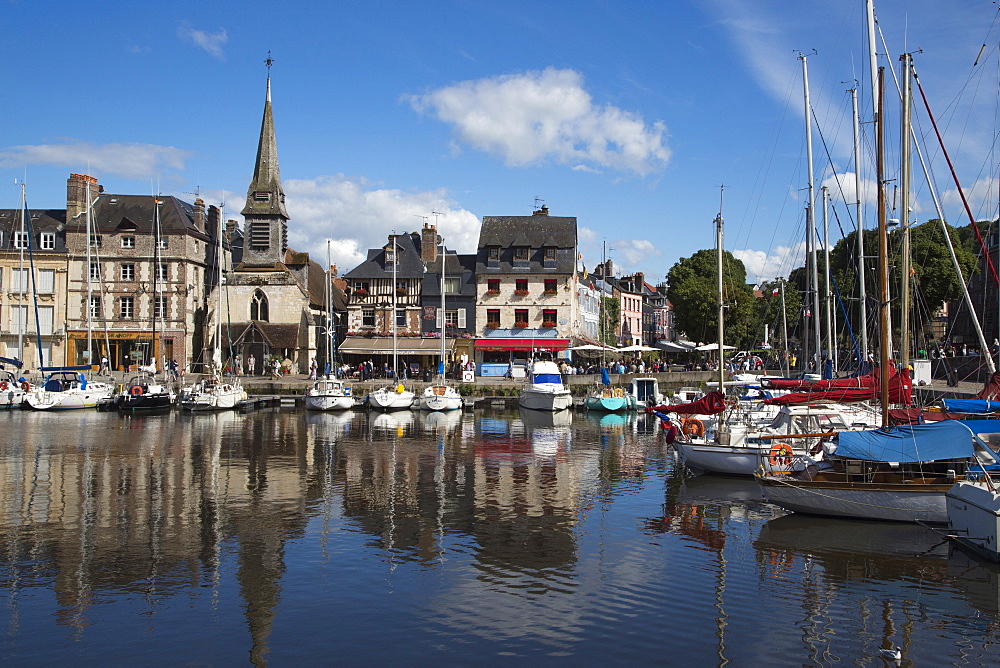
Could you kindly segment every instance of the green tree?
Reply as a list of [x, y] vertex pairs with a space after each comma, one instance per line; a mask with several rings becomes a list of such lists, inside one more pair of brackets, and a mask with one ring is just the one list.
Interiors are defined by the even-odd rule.
[[[715, 250], [700, 250], [689, 258], [681, 258], [670, 270], [667, 276], [668, 287], [667, 296], [673, 306], [676, 328], [694, 340], [717, 343], [717, 255]], [[724, 344], [745, 347], [748, 339], [752, 341], [751, 329], [755, 321], [752, 288], [746, 284], [746, 272], [744, 264], [727, 251], [723, 255], [723, 300], [726, 306]]]
[[606, 345], [614, 346], [618, 346], [618, 329], [620, 322], [620, 299], [616, 297], [602, 296], [601, 297], [601, 319], [599, 323], [599, 343]]

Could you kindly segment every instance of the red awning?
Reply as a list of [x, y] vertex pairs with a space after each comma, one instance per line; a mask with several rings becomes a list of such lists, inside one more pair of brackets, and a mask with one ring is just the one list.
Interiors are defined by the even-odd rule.
[[559, 351], [567, 349], [569, 345], [569, 339], [541, 338], [537, 339], [523, 338], [480, 338], [475, 340], [474, 349], [481, 351], [531, 351], [538, 350]]

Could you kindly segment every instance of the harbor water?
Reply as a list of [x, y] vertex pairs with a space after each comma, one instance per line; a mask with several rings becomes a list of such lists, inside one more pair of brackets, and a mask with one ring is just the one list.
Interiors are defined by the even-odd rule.
[[0, 452], [0, 657], [5, 665], [547, 665], [883, 665], [879, 649], [900, 646], [903, 665], [996, 665], [1000, 660], [1000, 569], [965, 555], [922, 526], [792, 516], [763, 502], [753, 480], [685, 476], [655, 421], [644, 416], [494, 411], [313, 414], [290, 408], [271, 408], [250, 413], [123, 415], [95, 411], [2, 413]]

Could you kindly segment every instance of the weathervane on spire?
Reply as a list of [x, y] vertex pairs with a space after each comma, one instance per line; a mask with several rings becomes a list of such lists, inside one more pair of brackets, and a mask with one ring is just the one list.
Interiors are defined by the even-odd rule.
[[266, 65], [268, 70], [268, 76], [274, 60], [271, 56], [271, 52], [269, 49], [267, 53], [267, 58], [263, 61]]

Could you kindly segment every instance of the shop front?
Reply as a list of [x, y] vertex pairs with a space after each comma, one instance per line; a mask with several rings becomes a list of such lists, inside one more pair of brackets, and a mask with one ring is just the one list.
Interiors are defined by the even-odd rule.
[[124, 371], [136, 365], [143, 364], [154, 358], [161, 361], [158, 368], [166, 361], [174, 359], [175, 349], [175, 337], [172, 333], [162, 334], [158, 332], [154, 335], [151, 330], [109, 331], [95, 331], [90, 333], [91, 347], [88, 354], [88, 332], [84, 330], [70, 330], [68, 334], [68, 364], [75, 366], [90, 364], [94, 370], [99, 369], [102, 357], [108, 356], [111, 371]]
[[[338, 357], [355, 369], [362, 363], [372, 361], [376, 377], [383, 377], [390, 374], [394, 349], [392, 337], [347, 337], [337, 348]], [[441, 343], [439, 338], [397, 337], [395, 347], [398, 367], [408, 378], [415, 379], [423, 378], [429, 371], [432, 376], [436, 371], [440, 356]], [[455, 339], [446, 339], [446, 355], [450, 360], [454, 357]]]
[[564, 358], [570, 343], [569, 339], [514, 334], [506, 337], [489, 337], [476, 339], [474, 346], [476, 360], [477, 374], [485, 376], [504, 376], [515, 367], [526, 367], [530, 359], [539, 357]]

